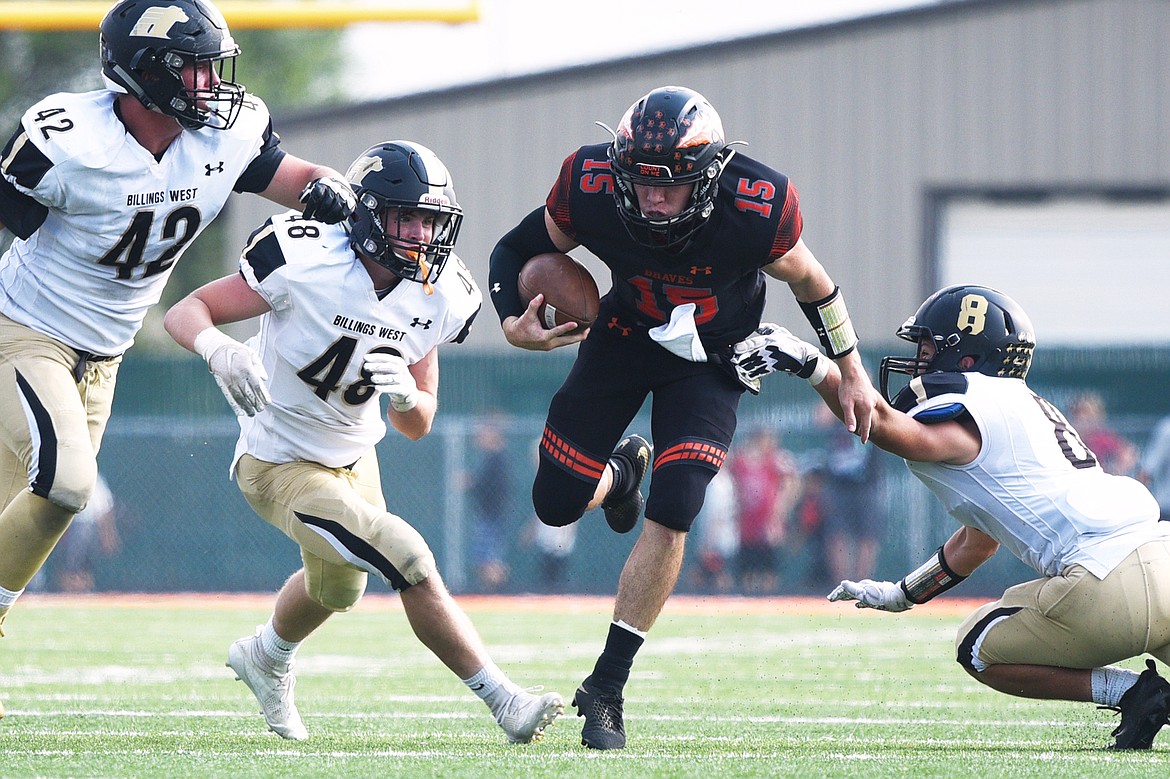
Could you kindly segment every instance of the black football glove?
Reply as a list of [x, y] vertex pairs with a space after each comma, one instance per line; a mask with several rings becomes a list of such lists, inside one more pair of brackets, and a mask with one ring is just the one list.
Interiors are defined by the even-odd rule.
[[302, 192], [299, 199], [304, 205], [303, 218], [316, 220], [329, 224], [335, 224], [348, 218], [356, 206], [356, 198], [349, 184], [334, 177], [322, 177], [309, 183]]

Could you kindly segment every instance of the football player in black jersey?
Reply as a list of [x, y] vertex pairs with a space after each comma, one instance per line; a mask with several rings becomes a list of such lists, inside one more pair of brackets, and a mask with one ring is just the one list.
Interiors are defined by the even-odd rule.
[[[786, 176], [740, 153], [726, 142], [718, 113], [703, 96], [688, 88], [669, 86], [652, 90], [630, 106], [609, 143], [584, 146], [568, 156], [544, 206], [533, 211], [499, 241], [491, 254], [490, 290], [508, 342], [523, 349], [547, 350], [581, 342], [572, 372], [552, 400], [540, 448], [540, 463], [532, 492], [536, 513], [545, 525], [566, 526], [600, 505], [615, 532], [629, 532], [643, 508], [640, 481], [654, 459], [644, 527], [621, 573], [613, 618], [605, 648], [573, 701], [584, 721], [582, 743], [596, 749], [624, 748], [623, 692], [634, 657], [678, 579], [687, 533], [702, 504], [708, 482], [720, 468], [735, 430], [737, 406], [745, 388], [758, 392], [758, 378], [771, 368], [766, 351], [768, 332], [757, 332], [764, 305], [766, 275], [787, 283], [842, 374], [840, 400], [849, 427], [865, 439], [877, 396], [855, 349], [857, 339], [838, 288], [801, 238], [802, 222], [796, 189]], [[517, 290], [517, 275], [527, 259], [547, 251], [568, 251], [579, 245], [587, 248], [611, 269], [612, 288], [604, 297], [594, 327], [572, 335], [573, 322], [546, 331], [538, 319], [539, 295], [525, 307]], [[653, 447], [639, 435], [619, 440], [649, 394], [653, 394]]]

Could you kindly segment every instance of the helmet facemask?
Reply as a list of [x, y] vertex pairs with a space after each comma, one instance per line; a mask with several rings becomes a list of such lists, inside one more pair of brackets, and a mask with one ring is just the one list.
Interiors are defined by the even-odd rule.
[[[370, 191], [358, 191], [358, 204], [351, 219], [351, 240], [362, 255], [391, 271], [401, 278], [428, 286], [436, 282], [445, 267], [458, 235], [463, 216], [459, 208], [446, 205], [425, 206], [414, 203], [407, 204], [389, 201]], [[418, 242], [399, 238], [404, 214], [411, 211], [433, 212], [434, 219], [432, 236], [430, 242]]]
[[[712, 106], [699, 93], [680, 87], [662, 87], [646, 95], [629, 108], [619, 124], [608, 152], [615, 185], [614, 192], [619, 216], [631, 237], [639, 245], [676, 252], [683, 252], [714, 212], [719, 179], [727, 163], [735, 153], [725, 142], [721, 120]], [[678, 215], [662, 218], [646, 216], [638, 200], [634, 185], [658, 187], [689, 185], [693, 187], [685, 208]]]
[[[235, 122], [243, 103], [245, 88], [235, 81], [236, 54], [208, 57], [172, 50], [145, 55], [152, 63], [146, 67], [139, 67], [137, 81], [143, 90], [139, 97], [148, 107], [174, 117], [187, 129], [206, 127], [214, 129], [229, 129]], [[184, 80], [183, 69], [187, 63], [192, 63], [191, 86]]]

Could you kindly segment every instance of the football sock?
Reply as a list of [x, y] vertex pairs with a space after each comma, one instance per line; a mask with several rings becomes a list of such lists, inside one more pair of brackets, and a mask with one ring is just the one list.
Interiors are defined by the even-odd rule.
[[1113, 666], [1092, 669], [1091, 674], [1092, 699], [1094, 704], [1113, 707], [1117, 707], [1121, 697], [1126, 692], [1135, 684], [1139, 676], [1137, 672]]
[[9, 608], [24, 591], [23, 589], [17, 591], [13, 591], [0, 587], [0, 610], [6, 612]]
[[620, 621], [611, 624], [605, 647], [595, 666], [590, 678], [592, 686], [619, 694], [628, 680], [634, 658], [645, 639], [645, 634]]
[[8, 612], [11, 606], [23, 591], [23, 589], [15, 592], [0, 587], [0, 638], [4, 637], [3, 623]]
[[509, 697], [522, 689], [513, 682], [493, 662], [489, 661], [476, 674], [469, 678], [461, 681], [486, 703], [494, 713]]
[[280, 637], [275, 631], [272, 618], [261, 628], [260, 641], [262, 652], [274, 665], [283, 666], [290, 662], [299, 647], [300, 642], [290, 642]]

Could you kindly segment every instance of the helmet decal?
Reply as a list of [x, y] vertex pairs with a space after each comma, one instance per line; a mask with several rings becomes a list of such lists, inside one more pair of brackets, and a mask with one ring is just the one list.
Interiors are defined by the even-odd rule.
[[147, 8], [129, 33], [132, 37], [152, 37], [168, 39], [173, 25], [183, 22], [189, 21], [189, 17], [181, 8], [173, 6]]

